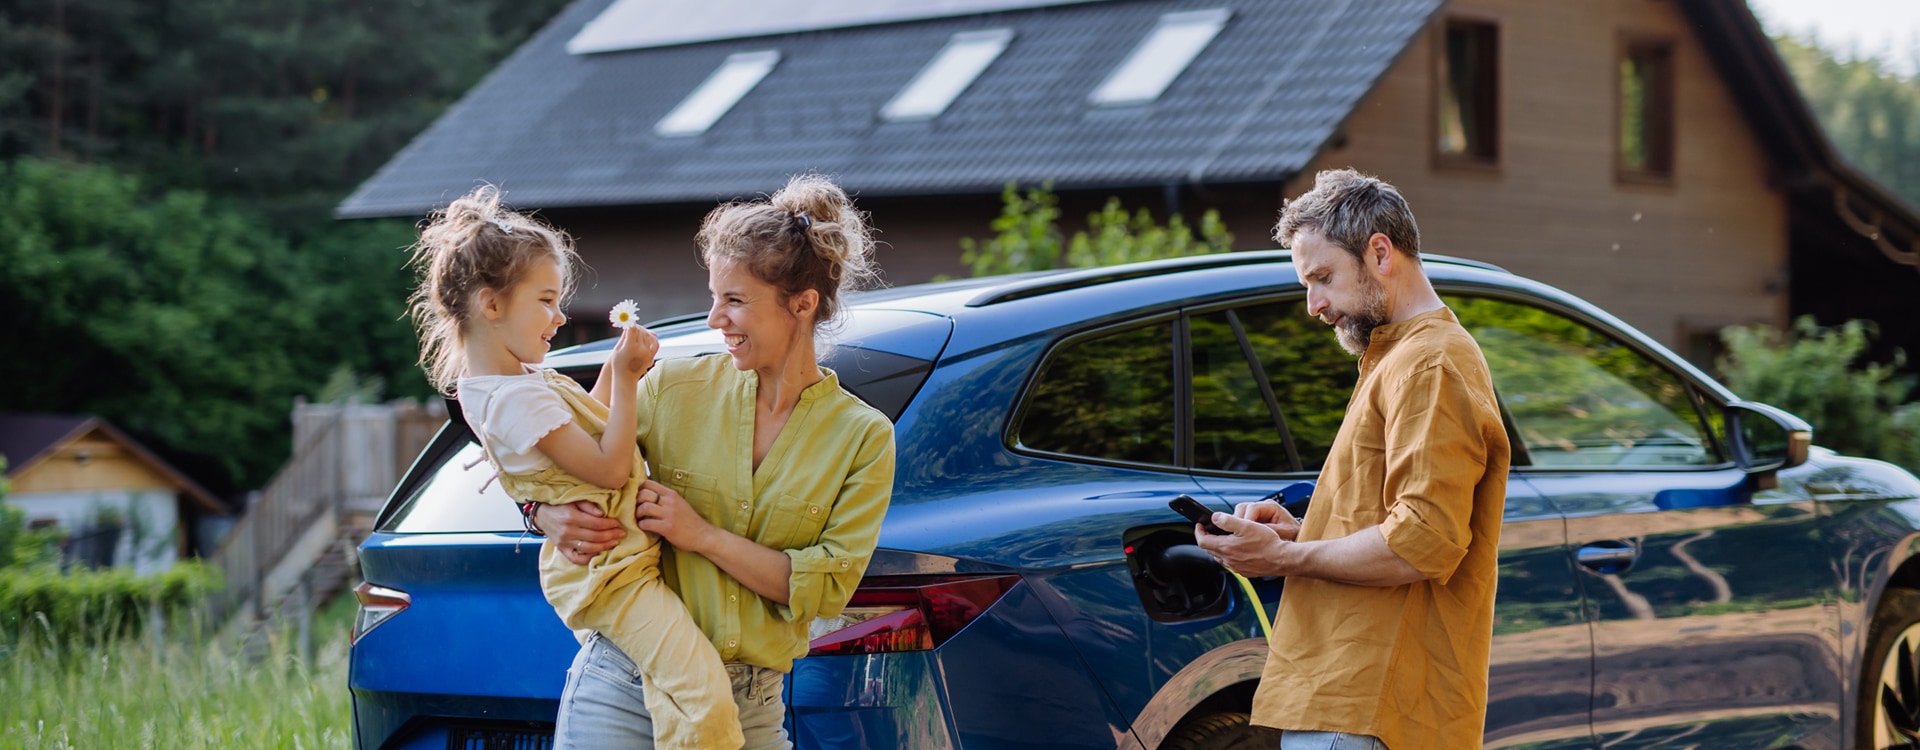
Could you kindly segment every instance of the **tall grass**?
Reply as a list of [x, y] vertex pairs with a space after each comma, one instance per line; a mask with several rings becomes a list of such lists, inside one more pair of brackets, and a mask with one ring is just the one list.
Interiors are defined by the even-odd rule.
[[50, 638], [44, 628], [26, 627], [23, 632], [0, 635], [0, 748], [94, 749], [99, 748], [346, 748], [351, 743], [346, 675], [347, 631], [353, 615], [352, 596], [339, 596], [316, 616], [313, 626], [314, 658], [304, 660], [291, 630], [270, 636], [263, 656], [248, 657], [231, 639], [193, 636], [194, 626], [174, 626], [172, 636], [146, 635], [87, 646]]

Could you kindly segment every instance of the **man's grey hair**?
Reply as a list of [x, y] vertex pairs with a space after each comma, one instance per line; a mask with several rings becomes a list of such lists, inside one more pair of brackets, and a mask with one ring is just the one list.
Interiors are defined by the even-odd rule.
[[1413, 215], [1406, 201], [1396, 188], [1380, 179], [1349, 169], [1319, 171], [1313, 188], [1285, 205], [1272, 237], [1284, 247], [1292, 247], [1299, 232], [1310, 229], [1363, 262], [1368, 239], [1375, 233], [1384, 234], [1397, 249], [1416, 260], [1419, 256], [1419, 232]]

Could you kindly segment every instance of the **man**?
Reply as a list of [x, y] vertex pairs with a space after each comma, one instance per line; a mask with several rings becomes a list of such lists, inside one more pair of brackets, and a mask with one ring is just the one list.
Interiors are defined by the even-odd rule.
[[1295, 269], [1308, 291], [1308, 312], [1333, 326], [1341, 346], [1360, 358], [1358, 383], [1304, 519], [1297, 521], [1275, 502], [1246, 503], [1212, 520], [1229, 535], [1213, 536], [1196, 527], [1197, 542], [1224, 565], [1246, 576], [1288, 576], [1274, 628], [1276, 634], [1253, 705], [1253, 723], [1282, 729], [1282, 750], [1479, 748], [1484, 724], [1498, 545], [1510, 448], [1483, 354], [1425, 278], [1418, 254], [1418, 230], [1405, 200], [1390, 184], [1346, 169], [1318, 173], [1314, 188], [1285, 207], [1274, 238], [1292, 250]]

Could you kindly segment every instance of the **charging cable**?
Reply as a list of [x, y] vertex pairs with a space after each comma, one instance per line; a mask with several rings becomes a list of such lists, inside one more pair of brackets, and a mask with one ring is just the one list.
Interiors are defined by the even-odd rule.
[[1227, 568], [1227, 570], [1237, 581], [1247, 596], [1257, 616], [1263, 635], [1267, 641], [1271, 642], [1272, 632], [1271, 625], [1263, 604], [1259, 596], [1250, 581], [1245, 577]]

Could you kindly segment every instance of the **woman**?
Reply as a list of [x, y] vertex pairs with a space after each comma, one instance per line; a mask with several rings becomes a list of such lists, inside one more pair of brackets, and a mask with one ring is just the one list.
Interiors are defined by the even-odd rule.
[[[713, 301], [707, 324], [723, 333], [728, 353], [659, 362], [640, 382], [637, 439], [649, 462], [650, 478], [638, 492], [637, 527], [664, 537], [674, 549], [664, 563], [668, 581], [727, 664], [747, 748], [789, 748], [780, 693], [782, 678], [807, 648], [807, 629], [814, 617], [838, 615], [866, 569], [890, 495], [894, 468], [892, 427], [887, 418], [842, 390], [834, 373], [817, 365], [815, 335], [836, 320], [844, 293], [873, 277], [871, 241], [863, 218], [842, 190], [820, 176], [801, 176], [764, 201], [726, 204], [709, 213], [697, 235]], [[562, 703], [591, 701], [636, 707], [633, 691], [644, 691], [630, 662], [591, 636], [570, 670]], [[626, 533], [590, 505], [538, 505], [534, 521], [577, 564], [615, 545]], [[555, 737], [561, 746], [653, 747], [653, 723], [641, 708], [620, 721], [579, 727], [564, 709]]]

